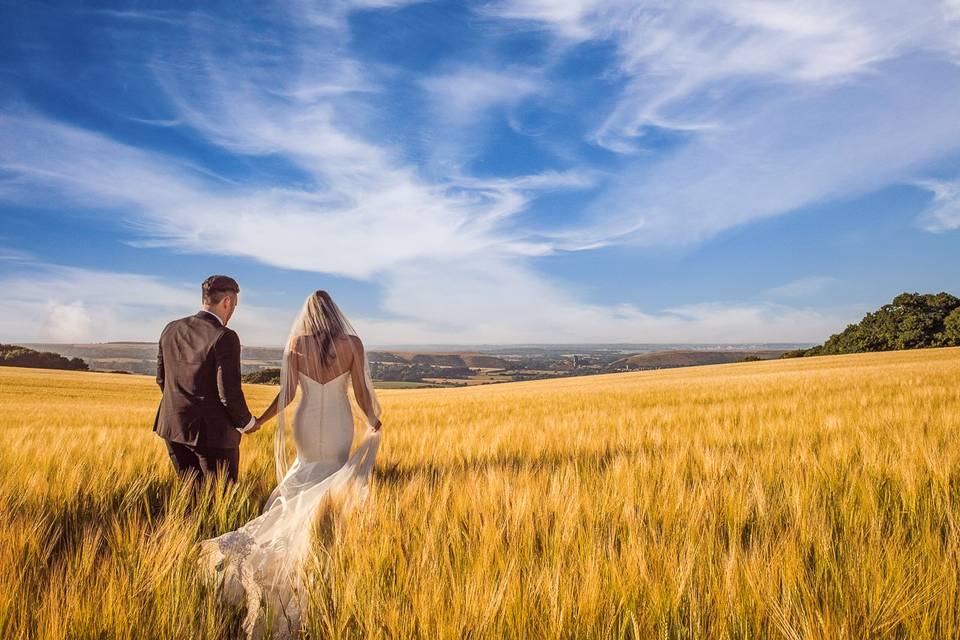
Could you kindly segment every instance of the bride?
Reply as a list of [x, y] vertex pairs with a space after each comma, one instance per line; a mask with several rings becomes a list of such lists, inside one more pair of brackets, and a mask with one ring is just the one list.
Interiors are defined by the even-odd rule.
[[[227, 601], [246, 604], [247, 612], [243, 625], [248, 638], [262, 637], [268, 626], [275, 637], [290, 637], [296, 633], [307, 596], [303, 570], [309, 557], [314, 518], [324, 499], [338, 499], [345, 509], [366, 496], [368, 480], [380, 440], [380, 412], [363, 346], [352, 326], [326, 291], [319, 290], [309, 296], [290, 332], [281, 363], [281, 388], [274, 401], [259, 419], [260, 423], [278, 416], [274, 445], [278, 484], [268, 499], [262, 514], [236, 530], [201, 543], [201, 562], [222, 588]], [[285, 437], [285, 409], [294, 399], [299, 388], [302, 396], [293, 416], [292, 429], [297, 458], [288, 470]], [[354, 422], [347, 390], [349, 385], [369, 427], [351, 456]]]

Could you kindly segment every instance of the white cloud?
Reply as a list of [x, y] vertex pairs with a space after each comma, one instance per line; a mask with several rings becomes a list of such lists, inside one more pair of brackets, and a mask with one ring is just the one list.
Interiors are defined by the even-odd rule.
[[[862, 309], [850, 307], [824, 310], [767, 303], [744, 304], [740, 303], [731, 304], [714, 302], [681, 306], [668, 311], [681, 317], [685, 322], [687, 341], [695, 341], [694, 336], [705, 335], [709, 336], [708, 342], [738, 342], [751, 341], [774, 342], [819, 342], [846, 326], [852, 318], [859, 318], [863, 313]], [[742, 331], [745, 327], [750, 329], [746, 332]]]
[[477, 66], [467, 66], [442, 74], [427, 77], [421, 83], [433, 102], [434, 109], [438, 116], [457, 126], [469, 125], [485, 112], [495, 107], [516, 105], [531, 95], [542, 90], [542, 82], [534, 72], [521, 70], [496, 71]]
[[636, 161], [611, 181], [609, 189], [594, 203], [581, 236], [612, 237], [643, 245], [692, 244], [702, 242], [725, 230], [757, 220], [787, 214], [809, 205], [859, 195], [914, 178], [960, 148], [960, 119], [955, 117], [956, 96], [960, 94], [960, 67], [949, 63], [913, 59], [889, 63], [882, 72], [862, 79], [852, 85], [832, 85], [796, 92], [780, 91], [759, 102], [744, 102], [724, 112], [724, 128], [702, 134], [652, 162], [647, 157]]
[[940, 233], [960, 229], [960, 181], [921, 181], [916, 185], [928, 191], [934, 196], [926, 211], [921, 216], [919, 221], [921, 228], [934, 233]]
[[408, 321], [407, 325], [362, 321], [356, 323], [378, 342], [398, 342], [388, 336], [395, 330], [412, 336], [409, 342], [453, 343], [552, 342], [727, 342], [784, 341], [807, 342], [821, 341], [863, 313], [859, 307], [818, 310], [764, 302], [747, 304], [723, 301], [686, 305], [660, 310], [644, 310], [632, 304], [602, 305], [581, 302], [574, 291], [546, 282], [537, 273], [514, 261], [478, 256], [473, 260], [450, 263], [421, 263], [406, 265], [392, 272], [385, 286], [384, 308]]
[[[308, 177], [300, 187], [264, 188], [228, 184], [184, 162], [136, 149], [99, 135], [28, 114], [6, 115], [0, 121], [0, 168], [20, 177], [21, 196], [28, 200], [42, 187], [52, 201], [58, 196], [66, 203], [124, 212], [149, 243], [206, 253], [246, 256], [270, 265], [377, 280], [387, 289], [389, 319], [358, 319], [358, 325], [402, 327], [404, 335], [381, 336], [384, 342], [410, 341], [410, 335], [435, 335], [422, 330], [427, 326], [464, 337], [472, 333], [507, 337], [526, 322], [524, 314], [550, 299], [528, 297], [549, 289], [523, 267], [527, 257], [552, 252], [553, 246], [510, 224], [538, 191], [588, 187], [591, 178], [576, 172], [546, 172], [538, 175], [483, 179], [454, 174], [427, 182], [391, 148], [370, 142], [353, 130], [349, 99], [330, 102], [328, 93], [307, 90], [339, 77], [338, 85], [350, 85], [353, 65], [342, 61], [316, 69], [305, 62], [320, 55], [309, 45], [293, 75], [263, 79], [236, 66], [250, 61], [202, 56], [201, 77], [165, 75], [163, 64], [157, 68], [178, 111], [176, 116], [216, 143], [238, 154], [278, 154], [299, 167]], [[487, 328], [474, 332], [475, 315], [461, 316], [455, 306], [429, 305], [409, 287], [418, 281], [430, 288], [431, 278], [450, 288], [435, 293], [460, 295], [470, 286], [478, 309], [486, 304]], [[469, 283], [459, 279], [459, 265], [476, 265]], [[509, 284], [514, 274], [532, 285], [524, 289]], [[432, 277], [417, 279], [439, 264]], [[410, 291], [411, 295], [396, 297], [396, 291]]]
[[945, 4], [945, 8], [946, 18], [949, 20], [960, 20], [960, 0], [946, 0]]
[[[586, 40], [599, 36], [589, 18], [606, 4], [603, 0], [509, 0], [505, 2], [495, 4], [487, 9], [489, 13], [504, 18], [515, 20], [527, 20], [545, 23], [564, 37], [576, 41]], [[613, 7], [618, 3], [610, 3]]]
[[[498, 234], [497, 223], [523, 206], [524, 190], [575, 187], [590, 183], [582, 175], [554, 173], [503, 180], [464, 181], [464, 189], [473, 196], [450, 196], [477, 208], [470, 215], [438, 206], [411, 212], [410, 222], [341, 215], [310, 208], [312, 194], [274, 191], [225, 196], [212, 191], [191, 169], [89, 133], [43, 121], [7, 118], [0, 134], [26, 153], [35, 137], [55, 145], [59, 154], [30, 158], [31, 176], [43, 175], [43, 184], [57, 186], [65, 197], [114, 206], [133, 206], [143, 217], [138, 224], [196, 251], [231, 252], [275, 265], [373, 279], [382, 284], [384, 316], [355, 318], [367, 343], [436, 343], [578, 341], [817, 341], [842, 324], [837, 317], [779, 306], [718, 304], [647, 313], [632, 305], [605, 306], [584, 303], [527, 267], [526, 257], [552, 251], [552, 245]], [[167, 285], [156, 277], [46, 266], [32, 274], [0, 279], [0, 285], [10, 302], [0, 321], [5, 331], [38, 339], [108, 340], [153, 338], [169, 319], [188, 313], [197, 306], [195, 285]], [[277, 344], [286, 332], [293, 310], [264, 310], [246, 296], [233, 324], [247, 344]], [[458, 227], [447, 237], [417, 244], [417, 217], [458, 215]], [[455, 233], [468, 234], [473, 228], [475, 236], [469, 243]], [[395, 248], [398, 239], [413, 246]], [[444, 233], [425, 225], [425, 233]], [[48, 329], [34, 338], [38, 326]], [[63, 314], [64, 309], [83, 313]]]
[[[20, 190], [7, 196], [28, 201], [42, 188], [48, 204], [81, 205], [104, 210], [104, 215], [114, 216], [117, 209], [128, 212], [130, 224], [149, 238], [147, 244], [172, 246], [202, 253], [247, 256], [270, 265], [367, 279], [402, 262], [421, 259], [460, 259], [479, 254], [529, 256], [551, 252], [552, 245], [529, 240], [523, 232], [507, 230], [500, 225], [525, 209], [532, 194], [542, 190], [581, 188], [591, 183], [587, 175], [551, 172], [508, 179], [454, 179], [445, 184], [429, 184], [419, 179], [412, 169], [387, 163], [374, 148], [367, 166], [339, 179], [327, 173], [317, 177], [329, 179], [326, 188], [315, 190], [267, 188], [249, 188], [213, 182], [201, 171], [186, 163], [130, 147], [96, 134], [34, 116], [0, 114], [0, 169], [18, 174]], [[57, 148], [56, 155], [45, 152], [48, 147]]]
[[189, 295], [187, 289], [163, 283], [157, 278], [135, 274], [89, 270], [63, 266], [28, 263], [15, 272], [0, 274], [0, 288], [3, 292], [4, 303], [0, 308], [0, 324], [6, 341], [72, 341], [141, 339], [151, 335], [159, 336], [159, 331], [178, 311], [184, 310], [183, 316], [197, 305], [197, 295]]
[[683, 141], [666, 153], [642, 154], [623, 168], [586, 214], [582, 228], [554, 233], [555, 240], [576, 238], [586, 247], [609, 243], [660, 245], [699, 243], [724, 230], [828, 200], [852, 197], [916, 177], [942, 158], [960, 149], [960, 122], [955, 113], [960, 90], [960, 22], [955, 5], [936, 0], [913, 3], [894, 1], [837, 3], [826, 0], [772, 1], [738, 0], [689, 4], [655, 1], [601, 0], [561, 3], [538, 0], [507, 0], [487, 10], [501, 17], [547, 27], [564, 43], [604, 40], [614, 43], [624, 89], [591, 136], [596, 143], [628, 155], [644, 149], [646, 132], [658, 128], [684, 132]]
[[[368, 98], [378, 91], [376, 74], [348, 56], [347, 2], [326, 8], [297, 3], [285, 19], [293, 33], [283, 59], [265, 64], [242, 30], [222, 29], [194, 13], [189, 51], [162, 51], [152, 67], [175, 112], [159, 124], [188, 128], [237, 156], [275, 158], [296, 168], [302, 179], [283, 187], [233, 183], [189, 162], [149, 152], [30, 113], [0, 115], [0, 197], [34, 203], [40, 192], [48, 205], [69, 204], [124, 218], [147, 243], [210, 254], [243, 256], [274, 266], [374, 280], [384, 288], [383, 316], [356, 319], [368, 342], [821, 340], [851, 319], [840, 311], [818, 311], [781, 305], [713, 302], [654, 312], [631, 305], [590, 305], [530, 268], [532, 256], [626, 241], [650, 245], [698, 242], [733, 226], [795, 210], [808, 203], [863, 192], [909, 177], [960, 144], [960, 121], [954, 116], [960, 77], [956, 64], [955, 26], [931, 13], [890, 3], [839, 5], [825, 2], [677, 4], [593, 1], [561, 3], [540, 1], [499, 4], [499, 15], [546, 24], [565, 40], [611, 39], [618, 47], [623, 93], [593, 133], [593, 139], [616, 151], [634, 151], [651, 125], [687, 131], [691, 139], [671, 152], [631, 163], [586, 213], [584, 228], [533, 230], [522, 225], [522, 215], [536, 195], [552, 189], [582, 189], [596, 184], [589, 168], [504, 178], [473, 178], [455, 161], [428, 176], [399, 147], [370, 133]], [[117, 339], [154, 336], [173, 310], [195, 307], [194, 286], [169, 285], [148, 276], [45, 267], [28, 276], [3, 276], [0, 285], [22, 287], [2, 316], [4, 330]], [[551, 91], [543, 73], [527, 69], [461, 66], [422, 83], [438, 115], [467, 129], [490, 111]], [[245, 306], [236, 320], [247, 344], [276, 342], [286, 330], [285, 312]], [[117, 293], [142, 285], [161, 303], [132, 303]], [[211, 32], [234, 40], [206, 42]]]
[[766, 295], [778, 298], [787, 297], [787, 298], [811, 296], [821, 292], [836, 282], [836, 278], [820, 276], [812, 276], [795, 280], [779, 286], [768, 289], [765, 293]]
[[92, 332], [93, 320], [86, 310], [82, 301], [78, 300], [67, 304], [60, 304], [52, 300], [47, 304], [46, 321], [43, 330], [43, 335], [57, 342], [79, 342], [90, 336]]
[[31, 259], [32, 257], [29, 253], [18, 250], [0, 247], [0, 261], [22, 261]]
[[909, 3], [891, 0], [836, 3], [829, 0], [718, 0], [691, 4], [656, 0], [583, 0], [576, 2], [555, 2], [548, 0], [507, 0], [488, 9], [499, 17], [545, 24], [561, 38], [576, 42], [592, 39], [612, 40], [619, 50], [620, 70], [627, 82], [620, 101], [595, 133], [596, 141], [614, 150], [627, 152], [636, 149], [634, 139], [648, 125], [682, 129], [723, 126], [723, 119], [714, 117], [710, 92], [721, 98], [740, 88], [735, 84], [744, 79], [800, 84], [837, 82], [872, 70], [877, 63], [917, 51], [938, 51], [954, 57], [960, 52], [956, 6], [952, 1], [932, 0]]
[[[849, 322], [850, 310], [840, 309], [829, 312], [766, 303], [740, 304], [718, 302], [680, 306], [649, 314], [632, 305], [603, 306], [580, 303], [571, 293], [547, 283], [515, 262], [484, 259], [479, 255], [477, 261], [407, 265], [392, 273], [386, 282], [385, 316], [351, 318], [368, 345], [385, 344], [544, 342], [706, 342], [819, 341]], [[4, 304], [0, 309], [1, 342], [9, 342], [155, 340], [167, 321], [193, 313], [200, 304], [197, 284], [168, 284], [153, 276], [25, 262], [17, 272], [0, 276], [0, 290], [4, 290]], [[269, 308], [258, 305], [256, 292], [245, 292], [231, 324], [246, 345], [281, 345], [301, 300], [291, 300], [289, 308]]]
[[492, 68], [474, 65], [455, 66], [426, 77], [419, 81], [429, 106], [430, 121], [425, 134], [429, 141], [424, 147], [428, 158], [426, 163], [433, 173], [458, 175], [464, 165], [476, 157], [478, 150], [483, 150], [489, 141], [484, 138], [487, 127], [494, 118], [505, 120], [513, 126], [516, 120], [513, 115], [517, 107], [543, 94], [548, 86], [537, 70], [512, 67]]
[[[194, 312], [200, 307], [199, 284], [167, 283], [157, 277], [142, 274], [96, 270], [25, 261], [14, 272], [0, 273], [0, 283], [4, 304], [0, 306], [0, 342], [95, 342], [133, 340], [156, 340], [167, 322]], [[280, 344], [289, 327], [280, 325], [291, 322], [298, 301], [291, 301], [291, 309], [269, 309], [249, 303], [244, 294], [231, 324], [240, 334], [245, 344]]]

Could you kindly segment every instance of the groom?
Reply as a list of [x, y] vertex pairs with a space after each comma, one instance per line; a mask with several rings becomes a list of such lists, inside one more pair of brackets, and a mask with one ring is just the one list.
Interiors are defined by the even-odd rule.
[[249, 410], [241, 387], [240, 342], [238, 335], [226, 327], [238, 303], [239, 286], [234, 279], [223, 275], [213, 275], [202, 283], [202, 308], [197, 314], [168, 323], [160, 338], [157, 362], [157, 382], [163, 393], [155, 420], [154, 431], [165, 440], [170, 457], [177, 472], [183, 477], [194, 472], [203, 479], [220, 472], [231, 482], [237, 481], [241, 433], [253, 433], [260, 426]]

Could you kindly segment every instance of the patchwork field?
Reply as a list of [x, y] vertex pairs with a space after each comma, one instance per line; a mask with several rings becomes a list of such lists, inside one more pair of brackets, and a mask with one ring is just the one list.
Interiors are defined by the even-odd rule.
[[[310, 616], [304, 638], [895, 638], [960, 638], [960, 348], [921, 351], [783, 360], [447, 389], [382, 390], [384, 437], [369, 504], [347, 519], [327, 521], [319, 536]], [[148, 377], [0, 368], [0, 638], [235, 638], [242, 614], [221, 605], [195, 572], [195, 541], [235, 527], [256, 514], [272, 487], [272, 425], [243, 442], [240, 485], [224, 494], [209, 490], [194, 501], [178, 486], [160, 441], [149, 430], [160, 393]], [[254, 386], [247, 391], [253, 409], [262, 410], [277, 388]]]

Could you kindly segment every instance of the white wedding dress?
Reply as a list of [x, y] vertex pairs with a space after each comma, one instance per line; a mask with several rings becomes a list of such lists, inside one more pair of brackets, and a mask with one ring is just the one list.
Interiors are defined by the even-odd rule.
[[262, 638], [267, 630], [274, 639], [294, 636], [298, 630], [305, 601], [307, 581], [303, 569], [310, 556], [314, 522], [318, 509], [325, 498], [334, 498], [346, 509], [366, 497], [368, 480], [380, 441], [380, 433], [369, 429], [351, 456], [350, 452], [354, 437], [354, 421], [347, 389], [352, 375], [347, 371], [323, 383], [300, 372], [295, 374], [302, 395], [291, 424], [297, 453], [296, 460], [270, 496], [262, 514], [236, 530], [201, 543], [203, 563], [222, 587], [224, 598], [233, 603], [246, 603], [247, 613], [243, 626], [248, 638]]

